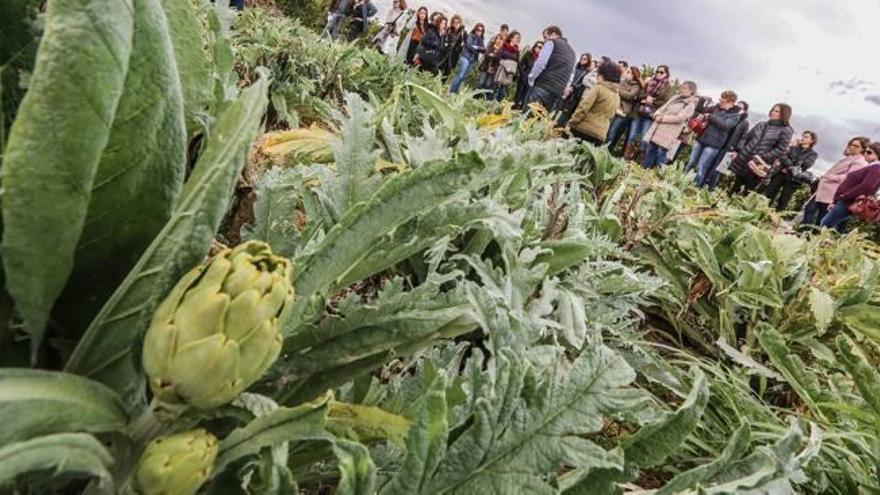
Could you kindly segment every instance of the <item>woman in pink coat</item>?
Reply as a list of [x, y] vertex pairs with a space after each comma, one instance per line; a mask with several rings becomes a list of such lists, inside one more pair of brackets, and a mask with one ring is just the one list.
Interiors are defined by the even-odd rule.
[[868, 165], [863, 155], [871, 141], [866, 137], [855, 137], [849, 141], [844, 153], [845, 157], [829, 169], [821, 178], [815, 196], [805, 205], [803, 223], [805, 225], [818, 225], [822, 219], [827, 213], [830, 206], [834, 201], [835, 193], [850, 172], [856, 171]]

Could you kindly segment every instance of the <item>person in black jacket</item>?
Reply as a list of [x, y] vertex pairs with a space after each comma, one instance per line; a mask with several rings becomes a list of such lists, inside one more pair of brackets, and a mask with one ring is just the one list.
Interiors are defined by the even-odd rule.
[[373, 4], [372, 0], [359, 0], [354, 4], [351, 24], [349, 30], [349, 41], [352, 42], [369, 32], [371, 20], [378, 12], [377, 7]]
[[801, 186], [812, 182], [813, 177], [808, 171], [814, 164], [818, 156], [814, 148], [817, 143], [817, 134], [812, 131], [804, 131], [796, 146], [790, 147], [786, 153], [779, 158], [780, 165], [776, 172], [772, 175], [764, 193], [770, 201], [771, 205], [776, 201], [775, 208], [779, 211], [785, 211], [795, 191]]
[[521, 58], [518, 65], [517, 76], [517, 86], [514, 98], [514, 108], [522, 108], [524, 104], [529, 86], [528, 81], [528, 77], [534, 64], [538, 57], [543, 47], [543, 41], [538, 41], [533, 45], [532, 49]]
[[564, 91], [561, 105], [563, 109], [557, 125], [565, 127], [577, 107], [587, 88], [584, 79], [589, 74], [593, 71], [593, 58], [591, 53], [584, 53], [575, 67], [571, 84], [568, 85]]
[[773, 106], [769, 114], [769, 120], [757, 124], [740, 142], [737, 147], [737, 155], [731, 163], [731, 170], [735, 175], [736, 179], [731, 189], [731, 194], [747, 193], [756, 189], [764, 179], [769, 170], [763, 170], [764, 164], [772, 164], [785, 153], [790, 143], [793, 131], [789, 123], [792, 113], [791, 106], [781, 103]]
[[717, 165], [716, 158], [722, 150], [730, 135], [740, 122], [740, 109], [736, 106], [737, 96], [735, 92], [728, 90], [722, 93], [718, 104], [706, 109], [703, 117], [708, 121], [708, 125], [702, 134], [698, 137], [691, 153], [687, 168], [697, 170], [695, 182], [697, 186], [704, 187], [708, 185], [708, 180], [712, 175]]
[[463, 24], [462, 17], [456, 14], [451, 17], [449, 27], [443, 37], [443, 43], [445, 54], [441, 64], [440, 70], [446, 79], [450, 77], [457, 66], [463, 49], [467, 32]]
[[415, 60], [415, 64], [422, 70], [436, 75], [438, 73], [440, 64], [443, 58], [443, 41], [441, 33], [445, 29], [446, 19], [442, 14], [434, 16], [433, 23], [428, 24], [426, 31], [420, 43]]

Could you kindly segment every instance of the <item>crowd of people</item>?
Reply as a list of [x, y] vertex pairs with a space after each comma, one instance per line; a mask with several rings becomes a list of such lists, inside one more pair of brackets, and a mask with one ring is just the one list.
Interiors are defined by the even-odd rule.
[[[573, 138], [608, 148], [617, 155], [642, 164], [645, 168], [656, 168], [677, 160], [690, 148], [686, 168], [696, 172], [696, 186], [712, 189], [718, 187], [724, 174], [733, 176], [728, 185], [731, 195], [761, 190], [779, 211], [787, 210], [795, 193], [802, 187], [812, 188], [813, 196], [805, 205], [801, 222], [804, 229], [821, 226], [841, 230], [853, 215], [876, 221], [878, 214], [876, 195], [880, 187], [880, 144], [863, 137], [852, 138], [844, 151], [844, 158], [819, 177], [812, 171], [818, 156], [815, 150], [819, 136], [808, 129], [797, 136], [791, 124], [793, 109], [785, 103], [776, 103], [756, 125], [750, 126], [749, 104], [731, 90], [722, 91], [717, 101], [699, 94], [696, 82], [673, 80], [669, 65], [659, 65], [654, 69], [585, 53], [578, 57], [559, 26], [545, 27], [541, 39], [523, 48], [521, 33], [502, 23], [495, 34], [487, 37], [485, 24], [477, 23], [468, 30], [461, 16], [429, 11], [425, 6], [410, 11], [405, 0], [394, 0], [383, 25], [369, 40], [372, 45], [390, 55], [399, 54], [408, 65], [445, 78], [451, 93], [457, 93], [466, 85], [472, 85], [480, 97], [502, 101], [512, 93], [513, 106], [527, 112], [539, 105], [558, 116], [558, 122]], [[349, 41], [367, 35], [377, 9], [372, 0], [336, 0], [329, 14], [325, 35], [336, 39], [347, 22]]]

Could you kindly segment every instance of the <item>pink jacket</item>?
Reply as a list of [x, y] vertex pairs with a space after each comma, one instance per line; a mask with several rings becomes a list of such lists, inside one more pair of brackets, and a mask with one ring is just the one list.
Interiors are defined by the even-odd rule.
[[866, 161], [862, 155], [855, 155], [846, 157], [838, 162], [827, 171], [821, 178], [816, 192], [815, 201], [820, 203], [829, 204], [833, 204], [835, 194], [838, 188], [843, 182], [849, 173], [864, 168], [868, 165]]

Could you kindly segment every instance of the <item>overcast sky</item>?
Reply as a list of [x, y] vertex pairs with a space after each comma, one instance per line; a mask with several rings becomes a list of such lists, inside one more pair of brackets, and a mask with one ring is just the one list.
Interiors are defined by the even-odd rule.
[[[492, 35], [502, 22], [523, 33], [524, 43], [536, 42], [544, 26], [557, 23], [578, 51], [646, 65], [669, 64], [674, 77], [697, 81], [700, 93], [717, 98], [723, 89], [732, 89], [751, 104], [753, 121], [764, 117], [774, 102], [785, 101], [794, 107], [793, 125], [798, 132], [809, 128], [820, 133], [819, 153], [823, 162], [838, 160], [849, 137], [863, 134], [880, 141], [880, 63], [874, 49], [880, 20], [880, 0], [612, 0], [424, 0], [429, 9], [462, 14], [469, 26], [483, 21]], [[383, 13], [391, 0], [378, 0]], [[411, 3], [413, 9], [423, 3]]]

